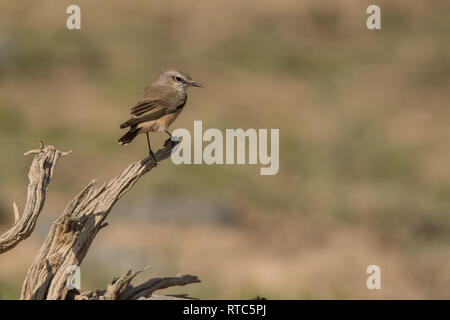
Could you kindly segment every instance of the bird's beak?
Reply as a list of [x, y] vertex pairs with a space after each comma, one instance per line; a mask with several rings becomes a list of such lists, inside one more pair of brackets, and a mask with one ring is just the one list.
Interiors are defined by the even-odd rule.
[[189, 84], [191, 84], [191, 86], [198, 87], [202, 88], [204, 86], [200, 84], [193, 81]]

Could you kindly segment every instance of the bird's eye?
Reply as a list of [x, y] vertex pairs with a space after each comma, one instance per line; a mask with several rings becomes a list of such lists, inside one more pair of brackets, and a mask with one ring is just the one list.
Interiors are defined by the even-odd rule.
[[182, 78], [178, 76], [175, 76], [175, 80], [178, 82], [182, 82]]

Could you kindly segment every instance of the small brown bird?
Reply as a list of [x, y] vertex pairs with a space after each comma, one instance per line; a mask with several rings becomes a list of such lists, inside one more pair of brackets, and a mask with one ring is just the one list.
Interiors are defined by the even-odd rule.
[[191, 86], [198, 87], [203, 87], [201, 84], [194, 82], [190, 76], [184, 72], [173, 70], [167, 70], [160, 75], [159, 79], [150, 85], [144, 88], [143, 97], [131, 110], [132, 117], [128, 120], [120, 125], [120, 128], [129, 128], [129, 131], [118, 140], [119, 144], [126, 145], [132, 141], [138, 134], [146, 133], [148, 146], [150, 154], [156, 162], [155, 156], [151, 148], [150, 141], [149, 132], [166, 132], [171, 138], [172, 136], [168, 129], [181, 112], [186, 104], [187, 96], [186, 89]]

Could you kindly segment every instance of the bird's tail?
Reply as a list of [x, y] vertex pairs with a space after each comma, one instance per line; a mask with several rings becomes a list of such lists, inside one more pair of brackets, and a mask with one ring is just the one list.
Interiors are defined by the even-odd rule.
[[130, 143], [137, 135], [139, 131], [139, 129], [135, 128], [131, 128], [129, 131], [118, 140], [119, 144], [124, 145], [126, 145]]

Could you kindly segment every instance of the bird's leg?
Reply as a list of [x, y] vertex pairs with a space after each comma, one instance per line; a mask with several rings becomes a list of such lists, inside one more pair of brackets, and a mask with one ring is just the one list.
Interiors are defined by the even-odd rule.
[[166, 128], [165, 133], [167, 133], [171, 139], [172, 137], [172, 135]]
[[155, 163], [155, 168], [157, 165], [157, 160], [155, 155], [151, 148], [150, 141], [149, 133], [147, 132], [146, 134], [147, 138], [147, 142], [149, 150], [149, 152], [150, 156], [154, 159]]

